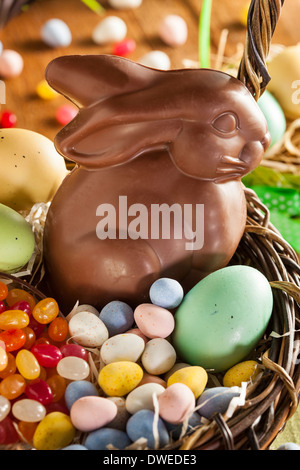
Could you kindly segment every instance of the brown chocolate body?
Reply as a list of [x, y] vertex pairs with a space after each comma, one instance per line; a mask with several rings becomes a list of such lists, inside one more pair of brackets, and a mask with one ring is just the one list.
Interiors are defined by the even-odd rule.
[[[56, 194], [49, 210], [44, 233], [45, 263], [47, 277], [53, 293], [64, 309], [72, 308], [77, 300], [100, 307], [111, 300], [125, 300], [133, 305], [148, 300], [149, 285], [158, 277], [167, 276], [177, 279], [188, 289], [207, 274], [226, 265], [234, 254], [243, 233], [246, 217], [246, 204], [240, 178], [258, 165], [269, 142], [269, 135], [264, 117], [251, 95], [239, 81], [220, 72], [207, 70], [156, 71], [123, 59], [111, 56], [71, 56], [56, 59], [48, 66], [46, 77], [51, 86], [77, 104], [80, 110], [77, 117], [58, 134], [55, 141], [58, 151], [78, 165], [65, 180]], [[187, 250], [187, 238], [176, 239], [172, 228], [170, 239], [133, 238], [119, 239], [119, 196], [126, 196], [127, 207], [140, 203], [149, 210], [149, 227], [152, 204], [178, 204], [183, 208], [188, 204], [195, 211], [196, 204], [204, 205], [204, 245], [199, 249]], [[107, 203], [116, 209], [116, 238], [99, 239], [96, 232], [98, 221], [97, 206]]]

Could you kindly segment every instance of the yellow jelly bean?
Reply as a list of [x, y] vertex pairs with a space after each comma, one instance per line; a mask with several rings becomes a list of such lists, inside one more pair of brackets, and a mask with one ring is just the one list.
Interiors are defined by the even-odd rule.
[[46, 324], [50, 323], [58, 316], [59, 312], [59, 308], [57, 302], [52, 298], [45, 298], [36, 304], [32, 312], [32, 316], [36, 319], [35, 320], [42, 324]]
[[184, 384], [190, 388], [194, 394], [196, 399], [201, 395], [205, 388], [208, 380], [208, 376], [206, 370], [199, 366], [192, 366], [188, 367], [184, 367], [176, 371], [168, 378], [167, 383], [167, 387], [175, 383], [179, 382]]
[[55, 450], [60, 449], [70, 444], [73, 440], [75, 436], [76, 430], [71, 421], [69, 416], [61, 412], [51, 412], [44, 417], [39, 423], [34, 433], [33, 440], [33, 445], [36, 450]]
[[29, 380], [33, 380], [39, 377], [40, 373], [40, 366], [35, 356], [29, 351], [25, 349], [22, 349], [17, 353], [16, 358], [16, 365], [19, 372], [25, 379]]
[[223, 378], [223, 384], [225, 387], [240, 386], [242, 382], [248, 382], [253, 379], [259, 374], [261, 370], [258, 363], [253, 360], [248, 360], [250, 361], [245, 361], [237, 364], [228, 370], [225, 374]]
[[36, 92], [40, 98], [44, 99], [45, 100], [51, 100], [57, 97], [58, 95], [58, 93], [50, 87], [46, 80], [41, 80], [38, 84], [36, 88]]
[[248, 9], [249, 11], [250, 2], [246, 2], [242, 8], [240, 15], [240, 21], [242, 25], [246, 27], [247, 25]]
[[8, 310], [0, 314], [0, 329], [3, 330], [21, 329], [26, 327], [29, 323], [29, 318], [28, 314], [20, 310]]
[[7, 367], [8, 363], [8, 357], [6, 352], [0, 345], [0, 371], [2, 371]]
[[123, 396], [127, 394], [137, 386], [141, 380], [143, 376], [143, 371], [141, 367], [137, 364], [133, 362], [129, 361], [120, 361], [111, 363], [103, 367], [100, 372], [98, 378], [98, 382], [104, 393], [110, 396]]

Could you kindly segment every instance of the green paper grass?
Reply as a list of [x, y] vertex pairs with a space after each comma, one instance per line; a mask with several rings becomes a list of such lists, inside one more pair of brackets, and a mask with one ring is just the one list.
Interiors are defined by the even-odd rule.
[[199, 21], [199, 62], [201, 68], [210, 68], [210, 24], [211, 16], [212, 0], [203, 0]]

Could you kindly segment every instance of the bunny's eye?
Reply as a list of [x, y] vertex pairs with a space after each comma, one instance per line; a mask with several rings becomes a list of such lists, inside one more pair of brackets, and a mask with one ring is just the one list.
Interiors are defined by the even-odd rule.
[[237, 129], [238, 125], [237, 119], [235, 115], [231, 113], [226, 113], [219, 115], [212, 123], [213, 127], [217, 130], [223, 133], [231, 133]]

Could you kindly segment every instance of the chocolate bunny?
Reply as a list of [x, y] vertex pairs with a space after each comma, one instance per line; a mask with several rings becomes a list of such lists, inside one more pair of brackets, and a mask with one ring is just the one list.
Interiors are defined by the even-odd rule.
[[[240, 81], [222, 72], [206, 69], [178, 70], [164, 71], [151, 69], [120, 57], [102, 55], [96, 56], [66, 56], [55, 59], [47, 67], [46, 78], [50, 86], [76, 104], [79, 109], [77, 116], [59, 132], [55, 139], [56, 148], [63, 155], [77, 164], [63, 182], [51, 203], [44, 230], [44, 247], [46, 276], [53, 294], [65, 309], [71, 308], [78, 301], [100, 307], [112, 300], [123, 300], [135, 305], [148, 300], [149, 287], [158, 277], [169, 277], [179, 280], [187, 290], [209, 273], [227, 265], [235, 251], [243, 234], [246, 218], [246, 204], [241, 177], [257, 166], [270, 142], [265, 118], [250, 93]], [[150, 227], [153, 207], [169, 208], [171, 228], [166, 236], [141, 233], [141, 222]], [[182, 219], [176, 219], [175, 209], [189, 209], [189, 219], [185, 212]], [[125, 217], [120, 206], [120, 197], [129, 210]], [[143, 207], [147, 212], [143, 219], [133, 219], [133, 214], [141, 216]], [[99, 236], [97, 229], [101, 221], [106, 224]], [[192, 240], [197, 222], [200, 235]], [[129, 224], [135, 222], [135, 233], [130, 234]], [[176, 230], [181, 228], [182, 237], [176, 235]]]

